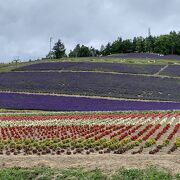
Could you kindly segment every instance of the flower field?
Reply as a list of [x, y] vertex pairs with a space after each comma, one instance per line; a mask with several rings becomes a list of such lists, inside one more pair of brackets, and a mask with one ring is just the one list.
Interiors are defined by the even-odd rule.
[[169, 65], [169, 66], [159, 74], [164, 75], [166, 75], [176, 77], [180, 77], [180, 65]]
[[159, 100], [166, 101], [164, 100], [173, 101], [180, 101], [180, 94], [178, 90], [180, 87], [180, 78], [155, 77], [135, 75], [121, 74], [93, 73], [95, 72], [7, 72], [5, 73], [0, 73], [0, 90], [2, 91], [21, 92], [48, 93], [76, 95], [95, 96], [113, 97], [120, 98], [134, 99], [155, 100]]
[[21, 154], [26, 155], [30, 155], [34, 154], [39, 155], [44, 155], [48, 154], [55, 155], [60, 155], [67, 154], [65, 155], [78, 154], [87, 154], [95, 153], [102, 154], [106, 153], [121, 154], [127, 153], [132, 154], [157, 154], [155, 153], [164, 154], [179, 154], [180, 138], [180, 112], [164, 112], [158, 113], [148, 112], [146, 113], [89, 113], [71, 114], [37, 115], [15, 115], [7, 114], [0, 115], [0, 155], [17, 155]]
[[147, 58], [152, 59], [169, 59], [180, 60], [180, 56], [178, 55], [162, 55], [154, 53], [126, 53], [128, 54], [115, 55], [117, 56], [111, 55], [107, 57], [118, 58], [135, 58], [142, 59], [140, 58], [145, 59]]
[[111, 72], [123, 73], [142, 74], [153, 74], [157, 73], [160, 69], [164, 67], [163, 65], [159, 65], [137, 64], [133, 64], [117, 63], [97, 62], [45, 62], [47, 63], [42, 63], [34, 64], [18, 68], [13, 70], [14, 71], [49, 71], [47, 70], [54, 71], [62, 70], [73, 71], [92, 71]]
[[121, 111], [144, 110], [179, 110], [180, 108], [180, 102], [170, 102], [142, 101], [122, 100], [114, 99], [92, 98], [85, 97], [67, 96], [46, 95], [38, 94], [16, 93], [0, 92], [0, 108], [16, 109], [23, 110], [39, 110], [62, 111]]

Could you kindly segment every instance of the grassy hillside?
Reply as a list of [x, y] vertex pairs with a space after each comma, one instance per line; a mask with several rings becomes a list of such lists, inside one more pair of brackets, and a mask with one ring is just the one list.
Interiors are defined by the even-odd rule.
[[130, 58], [132, 59], [124, 58], [118, 58], [106, 57], [102, 58], [90, 57], [85, 58], [81, 57], [83, 58], [72, 58], [54, 59], [47, 59], [39, 60], [28, 62], [23, 62], [15, 64], [16, 63], [11, 63], [5, 64], [1, 63], [0, 66], [0, 72], [5, 72], [10, 71], [17, 68], [24, 66], [30, 65], [32, 64], [48, 62], [60, 62], [64, 61], [73, 62], [103, 62], [116, 63], [120, 63], [137, 64], [158, 64], [162, 65], [171, 64], [180, 64], [180, 62], [179, 60], [163, 59], [136, 59]]
[[180, 63], [178, 60], [165, 60], [159, 59], [155, 60], [149, 59], [136, 59], [104, 58], [89, 58], [69, 58], [57, 60], [53, 59], [38, 60], [38, 61], [13, 64], [0, 64], [0, 91], [28, 92], [58, 94], [79, 95], [92, 96], [111, 97], [132, 99], [153, 100], [180, 101], [180, 95], [178, 91], [180, 88], [180, 82], [179, 73], [180, 65], [172, 65], [173, 63], [178, 64]]

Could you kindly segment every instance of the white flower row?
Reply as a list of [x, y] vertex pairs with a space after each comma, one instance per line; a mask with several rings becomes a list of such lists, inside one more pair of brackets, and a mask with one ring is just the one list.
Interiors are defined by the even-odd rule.
[[170, 123], [168, 124], [176, 123], [174, 124], [180, 123], [180, 118], [178, 119], [174, 117], [170, 118], [162, 118], [162, 119], [158, 117], [154, 119], [150, 117], [148, 118], [143, 118], [145, 117], [139, 118], [135, 117], [137, 118], [128, 118], [122, 119], [124, 118], [116, 119], [109, 118], [103, 119], [90, 119], [86, 120], [80, 119], [67, 119], [61, 120], [57, 119], [41, 120], [27, 120], [15, 121], [17, 120], [11, 121], [0, 121], [0, 126], [48, 126], [55, 125], [59, 126], [68, 125], [132, 125], [143, 124], [141, 125], [148, 124], [155, 124], [160, 123], [158, 124], [163, 124]]

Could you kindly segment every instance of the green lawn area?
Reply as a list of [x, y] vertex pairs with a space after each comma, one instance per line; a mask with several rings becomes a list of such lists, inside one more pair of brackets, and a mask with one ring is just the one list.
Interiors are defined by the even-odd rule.
[[70, 61], [74, 62], [79, 61], [77, 62], [81, 61], [96, 62], [103, 62], [118, 63], [122, 63], [139, 64], [165, 64], [163, 65], [168, 64], [180, 64], [180, 61], [178, 60], [173, 60], [169, 59], [171, 60], [165, 59], [137, 59], [121, 58], [113, 58], [109, 57], [105, 58], [101, 57], [97, 58], [95, 57], [91, 57], [83, 58], [85, 57], [80, 57], [78, 58], [71, 58], [55, 59], [48, 59], [50, 60], [46, 59], [45, 61], [54, 61], [58, 62], [59, 61]]
[[0, 169], [0, 179], [3, 180], [28, 180], [32, 179], [45, 180], [49, 180], [53, 179], [60, 180], [71, 179], [78, 180], [110, 180], [108, 179], [117, 180], [168, 180], [175, 179], [179, 180], [180, 178], [180, 174], [171, 174], [170, 172], [163, 170], [158, 169], [160, 168], [150, 167], [144, 170], [140, 169], [125, 169], [123, 168], [116, 172], [110, 173], [103, 172], [102, 170], [98, 169], [91, 170], [87, 170], [83, 168], [72, 168], [61, 170], [44, 167], [24, 168], [19, 168], [15, 167], [17, 168], [6, 168]]

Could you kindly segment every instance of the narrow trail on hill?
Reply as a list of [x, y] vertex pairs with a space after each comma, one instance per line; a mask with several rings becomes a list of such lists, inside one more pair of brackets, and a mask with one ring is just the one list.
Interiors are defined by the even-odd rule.
[[176, 79], [180, 79], [180, 77], [176, 77], [163, 75], [160, 75], [158, 74], [166, 68], [168, 67], [163, 67], [161, 70], [154, 74], [142, 74], [128, 73], [112, 72], [108, 71], [110, 72], [100, 71], [81, 71], [65, 70], [44, 70], [38, 71], [40, 70], [36, 71], [37, 70], [29, 71], [13, 71], [11, 72], [22, 73], [30, 73], [28, 72], [34, 73], [39, 72], [37, 73], [42, 72], [42, 73], [45, 72], [49, 72], [64, 73], [64, 72], [67, 73], [65, 72], [70, 73], [94, 73], [107, 74], [122, 75], [126, 75], [139, 76], [150, 77], [165, 78]]
[[165, 70], [167, 68], [168, 68], [169, 65], [167, 65], [165, 66], [158, 71], [158, 72], [153, 75], [158, 76], [159, 76], [161, 72]]

